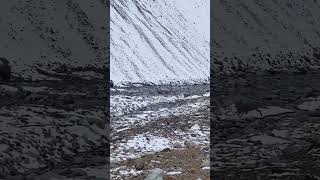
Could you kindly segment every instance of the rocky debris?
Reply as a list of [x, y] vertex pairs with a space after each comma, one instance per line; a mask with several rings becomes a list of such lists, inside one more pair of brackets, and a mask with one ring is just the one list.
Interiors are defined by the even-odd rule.
[[248, 112], [253, 110], [257, 110], [260, 114], [262, 117], [262, 112], [257, 108], [259, 108], [259, 104], [255, 101], [251, 100], [251, 101], [247, 99], [245, 101], [242, 97], [241, 99], [235, 102], [236, 112], [237, 114], [243, 116], [241, 115], [248, 114]]
[[185, 147], [188, 148], [192, 148], [196, 146], [197, 145], [193, 142], [188, 140], [184, 142]]
[[305, 102], [297, 106], [298, 109], [306, 111], [312, 111], [319, 110], [320, 106], [320, 101], [308, 101], [310, 102]]
[[165, 180], [177, 180], [177, 178], [173, 176], [169, 176], [165, 177]]
[[163, 180], [164, 171], [162, 169], [156, 168], [152, 170], [151, 171], [147, 176], [145, 179], [146, 180]]
[[8, 96], [12, 97], [16, 96], [19, 90], [18, 88], [12, 86], [6, 85], [0, 85], [0, 96]]
[[[210, 170], [213, 171], [213, 178], [218, 179], [228, 178], [232, 180], [241, 179], [301, 179], [319, 178], [319, 157], [318, 142], [314, 136], [319, 134], [319, 111], [317, 103], [320, 87], [319, 81], [320, 77], [318, 72], [309, 72], [300, 76], [295, 76], [291, 74], [257, 75], [253, 76], [247, 75], [245, 84], [240, 83], [236, 86], [223, 87], [234, 82], [239, 82], [235, 77], [222, 77], [218, 80], [214, 80], [215, 86], [212, 87], [214, 97], [215, 107], [212, 111], [212, 116], [211, 123], [213, 127], [211, 137], [212, 146], [210, 147], [212, 160]], [[261, 117], [258, 112], [252, 111], [242, 117], [228, 115], [229, 104], [237, 98], [233, 96], [249, 97], [257, 100], [265, 108], [260, 108], [263, 116]], [[314, 97], [307, 96], [310, 92], [312, 88], [313, 93], [319, 92]], [[310, 79], [312, 83], [305, 82], [306, 78]], [[247, 86], [254, 83], [254, 86]], [[264, 98], [272, 96], [274, 98]], [[242, 88], [246, 89], [240, 92]]]
[[110, 80], [110, 88], [113, 88], [114, 86], [114, 84], [112, 80]]
[[168, 152], [172, 150], [169, 148], [165, 148], [160, 152]]
[[139, 171], [144, 169], [145, 165], [145, 162], [143, 161], [137, 161], [135, 167], [135, 169]]
[[[147, 99], [154, 96], [156, 97], [172, 99], [178, 97], [178, 101], [162, 102], [155, 98], [150, 105], [148, 103], [145, 108], [141, 107], [120, 115], [116, 118], [111, 118], [111, 126], [115, 129], [111, 135], [112, 142], [111, 145], [111, 159], [113, 166], [111, 173], [113, 179], [117, 180], [130, 178], [134, 180], [143, 178], [152, 168], [157, 167], [169, 172], [175, 172], [180, 171], [184, 173], [174, 175], [174, 177], [191, 177], [193, 178], [209, 176], [207, 171], [202, 171], [200, 167], [202, 159], [202, 155], [205, 154], [202, 149], [203, 146], [209, 146], [209, 109], [207, 106], [209, 102], [208, 96], [204, 96], [207, 92], [209, 88], [208, 84], [194, 85], [172, 86], [163, 85], [161, 86], [155, 86], [143, 84], [139, 85], [124, 87], [116, 87], [111, 90], [111, 98], [117, 101], [119, 96], [125, 94], [125, 104], [133, 97], [139, 97], [139, 99]], [[140, 158], [146, 164], [141, 171], [137, 162]], [[170, 94], [159, 95], [156, 90], [164, 91], [170, 91]], [[193, 144], [189, 148], [185, 148], [184, 141], [189, 140], [189, 144]], [[196, 168], [195, 172], [190, 172], [190, 163]], [[189, 98], [185, 98], [181, 95], [185, 92], [190, 94]], [[139, 103], [139, 101], [133, 101], [129, 104]], [[198, 142], [195, 147], [192, 142]], [[137, 158], [137, 160], [129, 160], [132, 158]], [[116, 123], [122, 123], [121, 127]], [[164, 180], [169, 177], [163, 176]], [[118, 109], [111, 109], [112, 112]], [[123, 105], [119, 102], [118, 106]], [[199, 156], [194, 154], [198, 154], [201, 152]], [[127, 122], [132, 121], [132, 124]]]
[[[37, 1], [31, 0], [27, 2], [21, 2], [13, 0], [1, 9], [1, 18], [5, 15], [16, 16], [16, 19], [6, 18], [5, 22], [1, 23], [1, 27], [7, 36], [0, 37], [0, 41], [6, 44], [13, 44], [10, 47], [11, 50], [1, 50], [1, 56], [13, 59], [11, 63], [12, 69], [12, 74], [17, 75], [25, 79], [28, 78], [46, 80], [51, 79], [50, 75], [46, 76], [45, 72], [50, 72], [55, 71], [67, 74], [75, 70], [68, 67], [59, 66], [63, 64], [77, 66], [73, 68], [92, 66], [103, 69], [106, 65], [105, 61], [106, 57], [105, 51], [107, 39], [104, 32], [100, 27], [105, 25], [106, 18], [94, 18], [97, 12], [105, 12], [106, 8], [100, 1], [91, 2], [89, 8], [82, 8], [87, 6], [87, 2], [70, 1], [60, 4], [44, 0], [42, 4]], [[74, 48], [74, 42], [77, 42], [82, 48]], [[56, 16], [57, 12], [62, 13], [61, 17]], [[38, 69], [44, 70], [40, 73]], [[20, 46], [21, 43], [25, 45]], [[73, 41], [70, 40], [71, 36]]]
[[210, 167], [210, 160], [209, 159], [205, 159], [205, 161], [204, 159], [201, 165], [201, 168], [206, 167]]
[[[318, 24], [308, 22], [320, 17], [316, 10], [319, 2], [315, 1], [306, 4], [302, 1], [297, 3], [280, 1], [262, 1], [258, 2], [254, 1], [247, 1], [239, 3], [231, 0], [215, 1], [213, 7], [215, 7], [212, 17], [217, 20], [212, 30], [216, 33], [213, 38], [215, 53], [212, 55], [213, 61], [211, 69], [215, 76], [219, 74], [228, 75], [232, 74], [236, 76], [248, 73], [259, 74], [267, 74], [271, 75], [281, 72], [285, 72], [292, 73], [296, 75], [304, 75], [312, 69], [319, 69], [319, 42], [311, 37], [316, 36], [317, 32], [310, 32], [309, 29], [317, 28]], [[301, 27], [302, 23], [303, 25], [299, 34], [295, 33], [297, 27]], [[229, 38], [230, 33], [236, 36], [234, 38]], [[230, 21], [222, 21], [227, 18]], [[291, 14], [288, 19], [288, 14]]]
[[[93, 95], [93, 87], [100, 86], [102, 90], [106, 85], [96, 80], [89, 83], [81, 81], [75, 83], [62, 81], [54, 82], [50, 81], [30, 82], [11, 82], [6, 85], [0, 85], [0, 108], [1, 112], [0, 117], [1, 120], [0, 125], [6, 128], [0, 128], [1, 139], [0, 140], [0, 156], [3, 157], [0, 161], [0, 178], [8, 178], [13, 175], [17, 178], [28, 176], [36, 172], [34, 177], [47, 179], [52, 178], [58, 173], [57, 179], [76, 178], [89, 178], [90, 175], [86, 173], [85, 168], [89, 168], [93, 171], [101, 166], [106, 164], [106, 158], [107, 138], [105, 134], [105, 113], [106, 102], [102, 101], [103, 92], [97, 95]], [[68, 96], [65, 92], [73, 93], [72, 98], [77, 104], [64, 103]], [[30, 86], [34, 90], [38, 85], [41, 87], [47, 87], [51, 91], [30, 91]], [[63, 172], [60, 170], [67, 168], [72, 170]], [[100, 122], [103, 126], [96, 123], [90, 123], [89, 120], [93, 122]], [[26, 86], [29, 87], [28, 89], [22, 88]]]
[[182, 148], [182, 147], [181, 143], [177, 142], [175, 142], [174, 144], [173, 142], [173, 147], [176, 148]]
[[63, 98], [63, 104], [66, 105], [74, 104], [74, 98], [70, 95], [66, 96]]

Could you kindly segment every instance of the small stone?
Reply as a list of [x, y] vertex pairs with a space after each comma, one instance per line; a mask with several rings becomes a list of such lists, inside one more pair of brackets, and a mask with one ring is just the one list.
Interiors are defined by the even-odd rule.
[[192, 132], [191, 137], [196, 137], [198, 135], [193, 133]]
[[191, 168], [190, 171], [191, 173], [195, 173], [197, 170], [195, 168]]
[[145, 162], [143, 161], [138, 161], [137, 163], [136, 161], [135, 168], [135, 169], [139, 171], [144, 169], [145, 165]]
[[66, 96], [65, 98], [64, 96], [63, 103], [65, 105], [73, 104], [74, 103], [74, 99], [70, 96]]
[[289, 92], [293, 93], [297, 90], [296, 89], [295, 87], [289, 87]]
[[87, 174], [84, 170], [78, 169], [74, 170], [73, 169], [72, 175], [75, 176], [86, 176]]
[[191, 141], [185, 141], [184, 143], [187, 148], [191, 148], [195, 146], [195, 143]]
[[9, 61], [5, 58], [4, 57], [0, 57], [0, 80], [3, 81], [9, 81], [11, 76], [11, 66], [9, 65]]
[[177, 180], [177, 178], [173, 176], [169, 176], [164, 179], [166, 180]]
[[177, 142], [176, 141], [173, 145], [174, 148], [182, 148], [182, 147], [181, 143]]
[[203, 147], [202, 150], [205, 151], [209, 151], [210, 149], [209, 145], [207, 145]]
[[149, 173], [145, 179], [146, 180], [163, 180], [163, 175], [164, 171], [163, 170], [159, 168], [156, 168], [154, 169]]
[[166, 148], [161, 151], [162, 152], [170, 152], [172, 150], [170, 148]]
[[201, 168], [204, 167], [210, 167], [210, 161], [207, 159], [203, 160], [202, 163]]

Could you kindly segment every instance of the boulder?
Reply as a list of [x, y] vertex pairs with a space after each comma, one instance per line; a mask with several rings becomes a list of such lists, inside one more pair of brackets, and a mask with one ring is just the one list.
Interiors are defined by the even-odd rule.
[[110, 80], [110, 87], [113, 88], [114, 86], [114, 84], [112, 80]]
[[0, 57], [0, 80], [3, 81], [9, 81], [11, 76], [11, 66], [9, 65], [9, 61], [5, 58]]
[[162, 169], [156, 168], [152, 170], [145, 179], [146, 180], [163, 180], [163, 175], [164, 171]]

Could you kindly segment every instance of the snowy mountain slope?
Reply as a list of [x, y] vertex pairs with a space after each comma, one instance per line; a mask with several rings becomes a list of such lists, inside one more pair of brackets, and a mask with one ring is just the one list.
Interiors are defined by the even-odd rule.
[[212, 39], [214, 54], [213, 67], [216, 72], [226, 72], [230, 73], [246, 69], [248, 70], [257, 71], [272, 69], [288, 69], [296, 67], [314, 67], [319, 65], [319, 60], [316, 56], [317, 52], [316, 47], [320, 47], [320, 2], [311, 0], [304, 1], [298, 0], [241, 0], [237, 1], [229, 0], [219, 0], [213, 1], [212, 22], [212, 32], [214, 35]]
[[100, 68], [105, 68], [106, 64], [106, 51], [107, 47], [106, 26], [106, 5], [103, 1], [91, 0], [71, 0], [61, 1], [39, 0], [29, 0], [25, 1], [13, 0], [5, 0], [1, 2], [0, 11], [0, 56], [5, 57], [10, 60], [15, 76], [30, 77], [34, 79], [39, 79], [47, 78], [47, 76], [38, 72], [38, 68], [46, 72], [50, 72], [64, 63], [69, 67], [84, 67], [90, 65]]
[[162, 83], [184, 81], [202, 81], [207, 80], [209, 73], [209, 36], [207, 39], [193, 27], [191, 22], [186, 19], [183, 14], [175, 7], [175, 3], [164, 0], [112, 0], [110, 6], [111, 15], [110, 32], [111, 36], [110, 49], [110, 70], [111, 78], [116, 84], [128, 82], [143, 82]]
[[167, 2], [172, 2], [184, 15], [187, 20], [191, 22], [199, 33], [203, 34], [203, 36], [207, 39], [211, 38], [210, 37], [210, 1], [208, 0], [187, 0], [189, 1], [183, 0], [172, 0], [174, 1], [169, 1]]

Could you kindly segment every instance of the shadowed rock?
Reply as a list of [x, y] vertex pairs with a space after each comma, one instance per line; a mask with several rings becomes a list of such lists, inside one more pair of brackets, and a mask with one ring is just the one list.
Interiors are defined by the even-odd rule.
[[9, 81], [11, 76], [11, 65], [10, 67], [9, 62], [6, 58], [0, 57], [0, 80], [3, 81]]
[[243, 115], [248, 113], [250, 111], [255, 110], [259, 112], [262, 117], [262, 112], [258, 109], [260, 104], [255, 101], [247, 99], [241, 99], [235, 102], [236, 112], [237, 114], [243, 116]]

